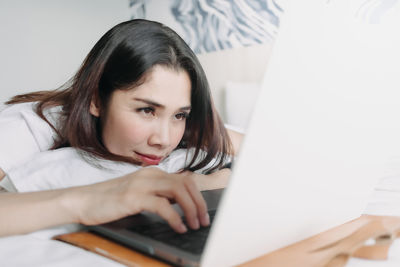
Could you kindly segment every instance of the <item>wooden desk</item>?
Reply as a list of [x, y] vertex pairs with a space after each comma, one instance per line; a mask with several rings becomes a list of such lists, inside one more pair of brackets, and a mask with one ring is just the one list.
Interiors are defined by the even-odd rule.
[[[400, 229], [400, 217], [372, 216], [365, 215], [354, 220], [321, 233], [299, 242], [249, 261], [239, 266], [242, 267], [271, 266], [289, 267], [298, 266], [304, 266], [315, 267], [319, 266], [332, 267], [340, 267], [344, 266], [350, 257], [357, 257], [374, 260], [379, 259], [386, 259], [389, 248], [395, 238], [399, 237]], [[63, 241], [83, 248], [112, 259], [121, 263], [127, 266], [142, 266], [163, 267], [169, 265], [144, 255], [131, 249], [88, 232], [76, 232], [55, 237], [55, 239]]]

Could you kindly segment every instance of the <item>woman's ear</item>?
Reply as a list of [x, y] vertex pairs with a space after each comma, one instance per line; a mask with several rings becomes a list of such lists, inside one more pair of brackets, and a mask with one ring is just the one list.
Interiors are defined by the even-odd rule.
[[90, 114], [96, 117], [99, 117], [100, 115], [100, 108], [96, 100], [95, 102], [95, 99], [92, 99], [91, 103], [90, 104]]

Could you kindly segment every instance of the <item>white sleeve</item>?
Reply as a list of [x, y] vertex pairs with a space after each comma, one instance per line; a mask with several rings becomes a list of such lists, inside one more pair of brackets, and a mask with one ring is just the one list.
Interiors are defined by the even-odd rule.
[[136, 165], [122, 162], [118, 162], [94, 158], [85, 158], [83, 154], [77, 149], [69, 147], [46, 151], [39, 153], [29, 161], [24, 164], [22, 169], [20, 166], [9, 171], [8, 176], [12, 184], [18, 192], [26, 192], [64, 188], [91, 184], [104, 181], [134, 172], [141, 168]]
[[[172, 152], [169, 157], [162, 162], [158, 167], [169, 173], [177, 172], [181, 170], [188, 165], [193, 157], [195, 151], [194, 147], [189, 149], [179, 149]], [[213, 167], [217, 164], [218, 157], [215, 157], [204, 167], [194, 172], [197, 173], [203, 173], [203, 174]], [[200, 162], [206, 155], [207, 152], [201, 151], [198, 158], [195, 162], [195, 164]], [[225, 161], [224, 164], [232, 161], [232, 157], [228, 156]]]
[[[50, 149], [54, 141], [56, 134], [54, 130], [42, 119], [38, 116], [34, 110], [35, 103], [24, 103], [7, 106], [0, 112], [0, 168], [6, 173], [12, 168], [21, 164], [30, 158], [36, 153]], [[54, 116], [50, 119], [56, 119]]]

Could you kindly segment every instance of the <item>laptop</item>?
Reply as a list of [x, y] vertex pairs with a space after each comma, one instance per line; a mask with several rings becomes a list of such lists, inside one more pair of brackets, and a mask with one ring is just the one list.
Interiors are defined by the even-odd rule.
[[[235, 162], [229, 184], [225, 190], [203, 192], [210, 209], [218, 208], [210, 229], [203, 229], [197, 235], [204, 240], [201, 247], [187, 251], [185, 247], [194, 243], [187, 236], [165, 232], [159, 218], [148, 214], [141, 214], [103, 225], [95, 226], [92, 230], [153, 256], [177, 265], [192, 266], [229, 266], [236, 265], [286, 246], [358, 217], [362, 214], [375, 184], [384, 174], [385, 164], [390, 158], [398, 156], [400, 150], [399, 101], [399, 55], [394, 53], [400, 45], [399, 38], [393, 34], [381, 32], [383, 25], [369, 20], [367, 14], [374, 14], [371, 10], [365, 11], [368, 1], [288, 1], [283, 5], [284, 13], [279, 33], [266, 72], [262, 88], [239, 154]], [[151, 229], [159, 230], [164, 236], [160, 238], [152, 238]], [[182, 245], [176, 245], [183, 240], [190, 240]], [[152, 223], [159, 224], [153, 228]]]

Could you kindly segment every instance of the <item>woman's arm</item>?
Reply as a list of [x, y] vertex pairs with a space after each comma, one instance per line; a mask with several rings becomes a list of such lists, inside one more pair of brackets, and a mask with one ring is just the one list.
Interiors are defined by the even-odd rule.
[[234, 151], [233, 150], [233, 154], [236, 156], [237, 155], [240, 148], [240, 146], [242, 142], [244, 135], [240, 133], [230, 129], [227, 129], [228, 133], [232, 143]]
[[74, 214], [68, 204], [68, 192], [71, 190], [54, 190], [50, 191], [46, 191], [29, 193], [0, 193], [0, 236], [26, 233], [45, 228], [62, 224], [77, 222], [74, 217]]
[[166, 173], [156, 168], [144, 168], [138, 171], [119, 178], [100, 183], [84, 186], [55, 190], [26, 193], [6, 193], [0, 194], [0, 236], [25, 233], [45, 228], [68, 223], [79, 223], [90, 225], [104, 223], [144, 211], [156, 213], [166, 220], [175, 231], [182, 233], [186, 231], [186, 227], [183, 223], [179, 215], [170, 204], [170, 200], [177, 202], [184, 212], [190, 228], [197, 229], [200, 225], [207, 226], [209, 221], [206, 204], [202, 197], [193, 177]]
[[5, 174], [1, 168], [0, 169], [0, 182], [5, 176]]
[[201, 191], [217, 189], [224, 188], [227, 186], [231, 173], [231, 169], [225, 168], [220, 170], [219, 170], [207, 175], [191, 172], [187, 171], [177, 175], [179, 175], [191, 177], [195, 182], [197, 186], [197, 188]]

